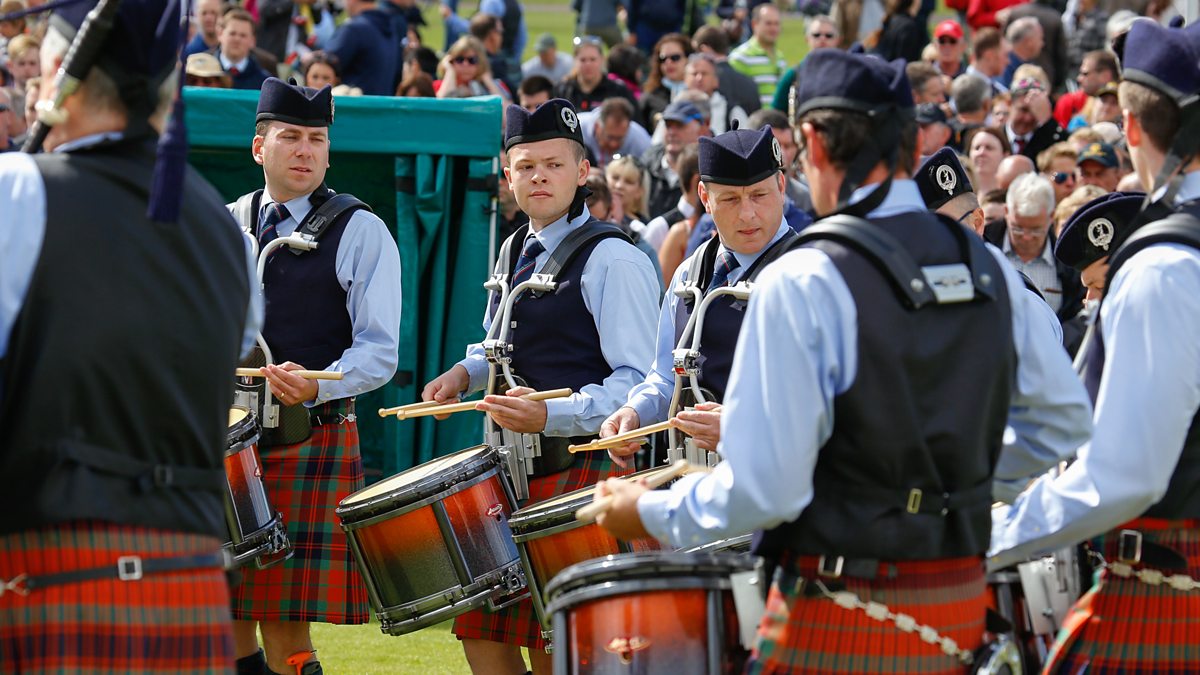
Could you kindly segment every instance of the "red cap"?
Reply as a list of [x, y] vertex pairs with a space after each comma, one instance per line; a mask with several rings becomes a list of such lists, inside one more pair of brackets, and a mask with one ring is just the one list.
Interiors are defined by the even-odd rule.
[[944, 20], [937, 24], [934, 31], [934, 38], [940, 38], [946, 36], [951, 36], [958, 40], [963, 39], [964, 35], [963, 29], [959, 23], [953, 20]]

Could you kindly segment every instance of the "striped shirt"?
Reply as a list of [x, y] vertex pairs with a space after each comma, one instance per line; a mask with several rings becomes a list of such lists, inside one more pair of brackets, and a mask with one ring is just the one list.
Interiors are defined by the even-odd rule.
[[1056, 314], [1062, 306], [1063, 298], [1062, 284], [1058, 276], [1056, 263], [1052, 255], [1050, 242], [1048, 238], [1040, 255], [1027, 262], [1023, 261], [1013, 249], [1009, 235], [1007, 231], [1002, 246], [1002, 250], [1006, 257], [1016, 269], [1026, 274], [1043, 295], [1047, 303]]
[[754, 36], [730, 53], [728, 61], [735, 70], [753, 79], [757, 86], [762, 104], [765, 108], [771, 105], [779, 79], [788, 68], [787, 62], [778, 50], [771, 53], [761, 46]]

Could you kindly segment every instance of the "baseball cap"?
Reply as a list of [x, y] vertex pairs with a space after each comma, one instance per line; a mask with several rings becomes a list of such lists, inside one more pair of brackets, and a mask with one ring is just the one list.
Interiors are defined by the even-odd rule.
[[964, 37], [964, 33], [960, 24], [953, 20], [948, 19], [939, 22], [935, 28], [934, 33], [935, 39], [948, 36], [960, 40]]

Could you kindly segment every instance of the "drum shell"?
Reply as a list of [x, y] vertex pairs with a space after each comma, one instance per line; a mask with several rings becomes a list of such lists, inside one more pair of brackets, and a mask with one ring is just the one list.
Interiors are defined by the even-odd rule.
[[262, 469], [258, 454], [259, 428], [256, 415], [244, 407], [233, 406], [230, 411], [230, 418], [224, 462], [227, 485], [225, 497], [226, 519], [231, 538], [223, 546], [230, 568], [242, 567], [252, 561], [261, 569], [290, 558], [293, 551], [280, 515], [271, 506], [262, 478]]
[[[490, 449], [466, 471], [452, 471], [441, 479], [423, 482], [420, 489], [388, 494], [362, 503], [350, 503], [357, 495], [352, 495], [336, 509], [384, 632], [401, 635], [445, 620], [479, 606], [501, 593], [520, 589], [519, 557], [507, 522], [516, 504], [510, 488], [501, 474], [498, 459]], [[430, 493], [434, 483], [443, 488]]]

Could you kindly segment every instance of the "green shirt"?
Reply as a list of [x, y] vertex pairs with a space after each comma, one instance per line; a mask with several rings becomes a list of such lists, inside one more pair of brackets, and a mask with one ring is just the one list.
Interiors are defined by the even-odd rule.
[[760, 45], [755, 37], [751, 37], [748, 41], [736, 48], [728, 57], [728, 61], [735, 70], [753, 79], [757, 85], [762, 106], [770, 106], [774, 97], [779, 79], [788, 68], [786, 61], [776, 48], [773, 57]]

